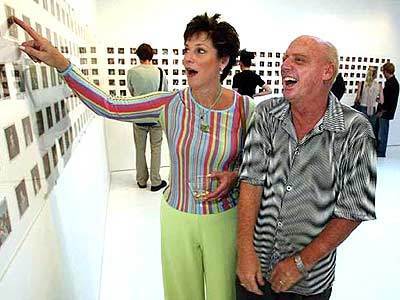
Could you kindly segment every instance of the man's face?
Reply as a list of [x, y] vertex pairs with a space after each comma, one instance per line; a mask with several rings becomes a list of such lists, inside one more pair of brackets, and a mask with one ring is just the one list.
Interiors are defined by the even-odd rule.
[[283, 85], [283, 96], [292, 103], [296, 103], [314, 97], [315, 95], [319, 95], [324, 87], [324, 81], [329, 80], [333, 75], [333, 69], [332, 64], [329, 64], [327, 58], [327, 48], [313, 37], [302, 36], [294, 40], [289, 46], [285, 54], [281, 68], [281, 73]]

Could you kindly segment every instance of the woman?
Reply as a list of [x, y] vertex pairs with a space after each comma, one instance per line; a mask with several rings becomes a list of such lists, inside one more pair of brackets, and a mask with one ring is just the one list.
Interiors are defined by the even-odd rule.
[[365, 82], [359, 82], [358, 86], [355, 103], [358, 110], [366, 115], [374, 129], [376, 125], [376, 114], [377, 110], [378, 102], [383, 104], [384, 99], [383, 96], [383, 90], [381, 84], [376, 81], [377, 75], [377, 68], [373, 67], [369, 67], [367, 71]]
[[[25, 23], [18, 19], [14, 20], [33, 37], [33, 41], [24, 42], [21, 49], [37, 61], [41, 61], [58, 69], [67, 83], [79, 96], [86, 105], [98, 114], [110, 118], [125, 121], [160, 121], [167, 136], [170, 153], [171, 168], [170, 173], [170, 186], [165, 190], [161, 207], [161, 232], [164, 291], [165, 299], [184, 300], [189, 299], [230, 300], [235, 298], [236, 220], [236, 206], [239, 192], [235, 186], [237, 175], [238, 159], [242, 147], [245, 130], [254, 106], [249, 97], [241, 97], [238, 93], [222, 87], [220, 83], [227, 75], [235, 62], [239, 49], [239, 40], [235, 29], [228, 23], [218, 21], [219, 14], [209, 17], [205, 14], [193, 18], [187, 26], [184, 34], [185, 50], [183, 63], [186, 70], [189, 88], [176, 92], [158, 92], [131, 98], [121, 98], [111, 97], [88, 81], [76, 67], [72, 65], [45, 39], [39, 35]], [[196, 187], [201, 180], [211, 180], [219, 182], [215, 191], [206, 191], [200, 198]]]
[[[254, 57], [254, 53], [246, 51], [245, 49], [240, 51], [240, 59], [239, 64], [241, 72], [235, 75], [233, 79], [233, 89], [237, 91], [242, 95], [255, 96], [260, 96], [270, 94], [271, 90], [269, 86], [261, 79], [261, 77], [254, 72], [250, 70], [251, 62]], [[256, 94], [255, 90], [257, 86], [262, 87], [263, 91]]]

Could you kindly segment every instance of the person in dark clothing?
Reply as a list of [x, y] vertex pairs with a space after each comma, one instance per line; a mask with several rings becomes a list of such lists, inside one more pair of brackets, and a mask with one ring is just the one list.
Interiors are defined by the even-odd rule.
[[342, 97], [346, 90], [345, 83], [344, 81], [341, 73], [338, 73], [338, 74], [331, 88], [331, 92], [336, 96], [339, 101], [340, 101]]
[[[271, 93], [271, 89], [264, 81], [260, 76], [253, 71], [250, 70], [251, 62], [254, 57], [254, 53], [246, 51], [245, 49], [240, 51], [240, 59], [239, 63], [241, 72], [235, 75], [233, 79], [233, 84], [232, 88], [237, 91], [242, 95], [247, 95], [251, 97], [255, 96], [259, 96], [266, 95]], [[257, 86], [264, 88], [262, 92], [256, 94], [255, 90]]]
[[387, 142], [389, 130], [389, 121], [394, 119], [396, 109], [399, 95], [399, 85], [398, 80], [394, 77], [395, 68], [393, 64], [388, 62], [383, 65], [381, 69], [386, 79], [385, 85], [383, 91], [384, 100], [383, 104], [379, 104], [378, 107], [377, 118], [378, 116], [378, 130], [377, 157], [385, 157], [386, 155]]

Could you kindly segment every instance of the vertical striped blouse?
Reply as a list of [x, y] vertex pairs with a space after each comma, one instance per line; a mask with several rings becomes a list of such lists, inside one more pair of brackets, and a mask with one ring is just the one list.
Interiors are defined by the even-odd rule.
[[[150, 122], [159, 121], [165, 131], [169, 148], [171, 166], [170, 173], [170, 184], [164, 193], [164, 199], [173, 207], [180, 211], [197, 214], [211, 214], [225, 211], [236, 206], [238, 198], [238, 190], [234, 187], [226, 197], [212, 201], [203, 202], [196, 199], [193, 182], [197, 181], [199, 176], [206, 175], [213, 171], [231, 171], [238, 168], [244, 133], [242, 127], [239, 104], [242, 98], [244, 114], [247, 125], [254, 109], [254, 103], [250, 97], [245, 96], [241, 97], [238, 93], [234, 92], [233, 105], [223, 110], [211, 110], [204, 107], [195, 100], [189, 88], [176, 92], [157, 92], [135, 97], [112, 97], [87, 80], [76, 66], [71, 65], [62, 75], [71, 89], [75, 91], [85, 105], [99, 115], [112, 119], [131, 122]], [[200, 127], [206, 124], [210, 132], [203, 132]]]

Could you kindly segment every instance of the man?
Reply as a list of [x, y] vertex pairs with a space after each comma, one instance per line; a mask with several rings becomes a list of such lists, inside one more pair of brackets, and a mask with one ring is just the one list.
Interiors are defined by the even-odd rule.
[[399, 94], [399, 84], [394, 74], [395, 70], [395, 67], [392, 63], [388, 62], [383, 65], [381, 69], [386, 79], [385, 85], [383, 91], [383, 95], [384, 103], [379, 105], [378, 106], [378, 111], [377, 115], [378, 119], [378, 132], [377, 155], [379, 157], [386, 157], [386, 152], [389, 129], [389, 121], [393, 120], [395, 113], [397, 105]]
[[237, 300], [260, 299], [270, 300], [279, 299], [306, 299], [321, 300], [329, 299], [334, 278], [336, 248], [362, 221], [375, 219], [374, 199], [376, 180], [376, 156], [374, 148], [374, 133], [367, 119], [358, 112], [340, 103], [329, 91], [338, 69], [337, 51], [334, 46], [315, 37], [300, 36], [291, 43], [284, 57], [281, 69], [284, 98], [275, 98], [258, 105], [248, 132], [240, 175], [241, 184], [238, 211], [238, 223]]
[[[166, 181], [162, 180], [160, 176], [161, 150], [163, 132], [161, 126], [157, 123], [137, 123], [133, 125], [134, 138], [136, 150], [136, 178], [139, 188], [146, 188], [149, 175], [146, 159], [146, 147], [147, 135], [150, 134], [151, 156], [151, 166], [150, 171], [151, 191], [158, 191], [167, 185]], [[168, 91], [168, 85], [162, 70], [152, 65], [153, 50], [151, 46], [143, 43], [137, 48], [136, 53], [140, 61], [140, 65], [134, 67], [128, 71], [128, 87], [132, 96], [137, 96], [157, 91]]]

